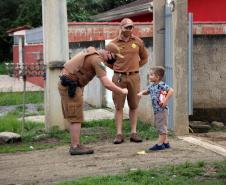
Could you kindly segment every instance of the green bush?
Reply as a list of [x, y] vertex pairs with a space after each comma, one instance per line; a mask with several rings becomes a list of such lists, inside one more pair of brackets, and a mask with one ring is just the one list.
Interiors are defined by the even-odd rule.
[[5, 64], [6, 63], [0, 63], [0, 75], [4, 75], [8, 74]]

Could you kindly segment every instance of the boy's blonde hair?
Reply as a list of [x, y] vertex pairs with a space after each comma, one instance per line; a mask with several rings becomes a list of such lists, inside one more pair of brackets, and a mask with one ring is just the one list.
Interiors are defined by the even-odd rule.
[[151, 67], [150, 70], [154, 72], [153, 73], [159, 77], [161, 81], [164, 76], [165, 72], [165, 68], [161, 66], [154, 66], [156, 67]]

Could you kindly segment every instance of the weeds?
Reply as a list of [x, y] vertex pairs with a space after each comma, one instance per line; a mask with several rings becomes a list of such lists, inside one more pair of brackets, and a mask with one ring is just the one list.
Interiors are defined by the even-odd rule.
[[[129, 172], [124, 174], [111, 176], [104, 176], [88, 177], [82, 178], [78, 180], [67, 182], [62, 182], [57, 185], [100, 185], [104, 184], [109, 185], [150, 185], [148, 184], [155, 185], [210, 185], [215, 184], [220, 185], [224, 185], [226, 181], [225, 176], [226, 160], [220, 161], [213, 163], [206, 163], [202, 161], [195, 163], [186, 162], [182, 164], [178, 165], [171, 165], [153, 169], [145, 170], [138, 170], [134, 172]], [[217, 169], [217, 172], [213, 175], [211, 179], [205, 176], [206, 166], [210, 166]]]

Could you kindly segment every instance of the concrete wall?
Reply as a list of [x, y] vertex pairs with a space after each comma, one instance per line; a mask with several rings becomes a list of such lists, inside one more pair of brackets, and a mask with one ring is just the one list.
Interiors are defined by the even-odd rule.
[[226, 98], [225, 94], [226, 90], [226, 84], [225, 86], [226, 76], [226, 36], [196, 36], [194, 40], [194, 48], [193, 55], [194, 53], [193, 70], [193, 92], [194, 108], [221, 108], [226, 107]]
[[216, 121], [222, 121], [226, 124], [226, 95], [225, 97], [226, 88], [225, 84], [226, 78], [226, 36], [223, 35], [213, 36], [195, 36], [194, 40], [193, 63], [193, 100], [194, 114], [190, 118], [191, 120]]
[[[153, 66], [153, 39], [152, 37], [150, 38], [143, 38], [146, 48], [147, 46], [149, 56], [148, 61], [148, 63], [143, 66], [140, 70], [141, 85], [141, 89], [146, 89], [147, 85], [149, 85], [149, 82], [148, 75], [150, 67]], [[151, 104], [151, 100], [149, 95], [145, 96], [142, 96], [141, 100], [140, 101], [140, 105], [138, 111], [139, 115], [139, 119], [140, 119], [145, 122], [152, 122], [153, 124], [153, 113]]]

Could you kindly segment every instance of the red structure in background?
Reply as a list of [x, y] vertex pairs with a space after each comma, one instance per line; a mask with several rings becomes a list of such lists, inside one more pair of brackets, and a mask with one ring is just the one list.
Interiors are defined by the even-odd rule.
[[[36, 45], [27, 45], [23, 47], [24, 51], [24, 58], [25, 64], [30, 64], [39, 62], [43, 62], [43, 46], [42, 44], [38, 44]], [[43, 77], [27, 77], [27, 79], [28, 81], [37, 85], [43, 88], [44, 88], [44, 81]], [[14, 45], [13, 48], [13, 62], [15, 63], [19, 63], [19, 50], [18, 45]]]
[[[188, 12], [193, 13], [193, 18], [194, 22], [199, 23], [206, 23], [204, 24], [194, 25], [193, 33], [199, 35], [203, 35], [216, 34], [214, 35], [222, 34], [226, 34], [226, 30], [224, 25], [216, 24], [219, 23], [226, 23], [226, 0], [188, 0]], [[69, 42], [71, 43], [75, 42], [90, 41], [111, 39], [115, 35], [118, 28], [118, 23], [122, 18], [116, 18], [113, 20], [105, 20], [109, 22], [102, 23], [101, 22], [85, 23], [68, 23], [69, 27]], [[40, 62], [43, 57], [43, 47], [42, 43], [38, 44], [30, 44], [24, 46], [24, 60], [27, 64], [31, 63]], [[149, 22], [147, 26], [152, 28], [148, 29], [147, 33], [141, 33], [146, 36], [152, 37], [153, 32], [151, 23], [153, 19], [153, 15], [151, 11], [150, 13], [128, 16], [135, 22]], [[44, 87], [44, 81], [42, 77], [29, 77], [28, 80], [33, 83], [42, 87]], [[13, 45], [13, 59], [14, 63], [18, 63], [19, 59], [18, 52], [18, 45]], [[137, 30], [138, 34], [139, 36], [139, 30]], [[18, 29], [13, 30], [17, 31]], [[213, 24], [206, 24], [211, 23]]]
[[[84, 22], [70, 22], [69, 24], [68, 22], [69, 29], [68, 33], [69, 43], [74, 43], [92, 41], [103, 41], [109, 39], [113, 39], [118, 33], [118, 31], [119, 23], [114, 22], [90, 22], [92, 23]], [[36, 44], [29, 44], [25, 43], [23, 47], [23, 60], [25, 64], [30, 64], [39, 62], [43, 62], [43, 45], [42, 43]], [[150, 21], [149, 23], [145, 22], [146, 23], [137, 23], [135, 30], [136, 35], [143, 37], [149, 37], [153, 35], [153, 32], [152, 27]], [[44, 81], [42, 77], [27, 77], [28, 81], [33, 83], [42, 87], [44, 87]], [[14, 44], [13, 49], [13, 62], [15, 63], [19, 63], [19, 46]]]
[[[153, 20], [153, 14], [151, 13], [149, 14], [145, 14], [134, 16], [128, 17], [130, 18], [135, 22], [152, 22]], [[113, 20], [113, 22], [119, 22], [122, 20], [120, 19], [116, 19], [118, 20]]]
[[194, 23], [195, 22], [205, 22], [212, 23], [226, 22], [226, 0], [188, 0], [188, 12], [194, 13], [193, 14]]
[[[187, 0], [188, 2], [188, 11], [189, 13], [193, 13], [193, 18], [194, 22], [216, 23], [222, 23], [226, 22], [226, 0]], [[104, 12], [99, 14], [98, 17], [102, 21], [107, 21], [116, 22], [120, 21], [123, 17], [123, 15], [121, 14], [117, 15], [116, 13], [120, 10], [120, 12], [125, 12], [125, 16], [124, 17], [128, 17], [132, 19], [135, 22], [149, 22], [153, 21], [153, 14], [152, 12], [138, 13], [131, 15], [127, 16], [128, 7], [131, 8], [136, 8], [134, 7], [150, 2], [151, 4], [152, 0], [148, 1], [144, 0], [137, 0], [125, 6], [126, 5]], [[112, 18], [108, 18], [110, 17], [107, 15], [112, 15]]]

